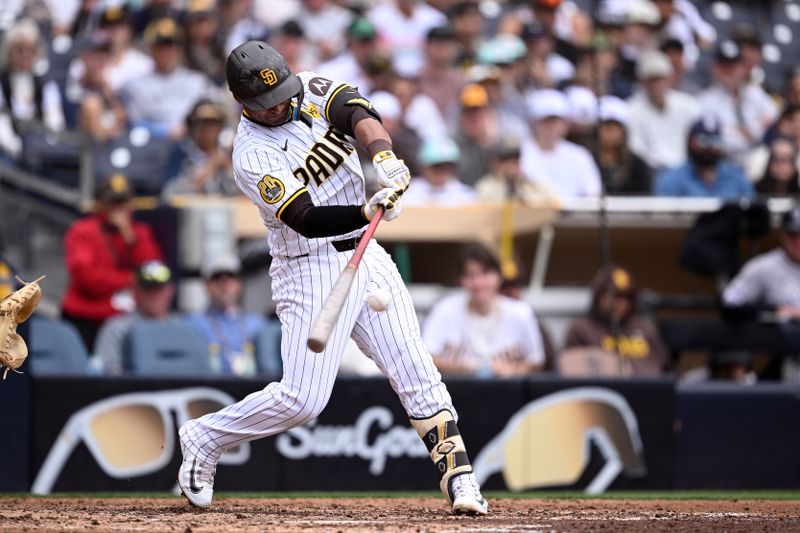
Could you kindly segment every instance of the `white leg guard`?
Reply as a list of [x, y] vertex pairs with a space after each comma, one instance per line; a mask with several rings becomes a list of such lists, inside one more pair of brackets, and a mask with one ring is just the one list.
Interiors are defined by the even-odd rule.
[[443, 410], [428, 418], [410, 420], [412, 425], [424, 442], [440, 475], [440, 489], [451, 505], [453, 503], [452, 480], [459, 475], [470, 473], [473, 471], [461, 436], [453, 416], [449, 410]]

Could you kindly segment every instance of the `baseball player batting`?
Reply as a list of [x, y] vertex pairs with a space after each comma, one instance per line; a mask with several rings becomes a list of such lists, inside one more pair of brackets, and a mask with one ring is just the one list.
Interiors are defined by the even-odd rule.
[[[374, 241], [369, 241], [338, 318], [320, 354], [306, 347], [313, 321], [319, 316], [328, 294], [345, 268], [367, 224], [381, 211], [388, 222], [400, 214], [399, 198], [410, 182], [409, 169], [392, 152], [392, 141], [373, 106], [354, 87], [307, 72], [292, 73], [283, 57], [266, 43], [252, 40], [233, 49], [226, 62], [228, 87], [245, 109], [234, 141], [233, 164], [236, 183], [258, 208], [268, 232], [273, 296], [282, 327], [281, 351], [284, 373], [282, 379], [217, 412], [189, 421], [178, 430], [183, 457], [177, 482], [190, 503], [203, 508], [211, 506], [216, 465], [223, 451], [241, 443], [273, 435], [317, 418], [329, 400], [348, 335], [374, 361], [390, 381], [414, 427], [427, 446], [440, 477], [440, 488], [456, 514], [486, 514], [489, 506], [481, 494], [456, 423], [456, 411], [441, 377], [423, 344], [412, 301], [390, 256]], [[352, 138], [371, 154], [381, 189], [365, 202], [364, 178]], [[390, 291], [393, 305], [380, 314], [365, 305], [366, 295], [380, 287]]]

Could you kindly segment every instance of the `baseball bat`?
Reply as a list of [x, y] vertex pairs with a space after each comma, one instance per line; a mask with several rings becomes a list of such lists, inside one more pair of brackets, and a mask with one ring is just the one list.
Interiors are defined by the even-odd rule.
[[308, 348], [318, 354], [323, 351], [338, 320], [364, 252], [377, 227], [384, 213], [384, 208], [380, 205], [361, 238], [351, 258], [332, 288], [318, 316], [312, 325], [307, 344]]

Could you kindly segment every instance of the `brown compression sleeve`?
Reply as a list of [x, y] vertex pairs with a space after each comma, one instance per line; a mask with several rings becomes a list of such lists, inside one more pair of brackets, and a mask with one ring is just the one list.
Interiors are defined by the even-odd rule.
[[349, 86], [338, 92], [328, 104], [327, 117], [331, 124], [340, 131], [350, 136], [354, 136], [355, 126], [358, 122], [367, 118], [373, 118], [380, 121], [380, 116], [368, 100], [359, 94], [357, 89]]
[[314, 206], [310, 196], [308, 192], [303, 192], [283, 210], [280, 219], [292, 229], [306, 238], [318, 238], [342, 235], [360, 228], [366, 225], [368, 221], [363, 216], [361, 206]]

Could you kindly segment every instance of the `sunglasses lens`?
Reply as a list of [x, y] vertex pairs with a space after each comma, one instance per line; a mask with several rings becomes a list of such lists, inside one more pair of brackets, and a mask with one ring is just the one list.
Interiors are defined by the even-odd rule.
[[164, 421], [159, 411], [152, 406], [138, 405], [129, 405], [106, 411], [94, 417], [90, 423], [90, 430], [100, 452], [109, 464], [118, 469], [142, 467], [157, 461], [164, 453], [165, 433]]

